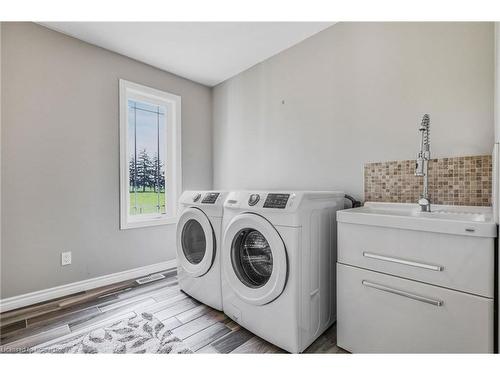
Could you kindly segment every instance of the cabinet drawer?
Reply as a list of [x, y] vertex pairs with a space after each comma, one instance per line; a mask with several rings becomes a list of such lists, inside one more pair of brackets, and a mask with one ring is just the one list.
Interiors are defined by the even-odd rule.
[[493, 299], [468, 294], [341, 264], [337, 264], [337, 345], [354, 353], [493, 353], [494, 327]]
[[390, 228], [346, 223], [338, 223], [338, 262], [390, 274], [479, 295], [490, 298], [494, 296], [494, 238], [455, 235]]

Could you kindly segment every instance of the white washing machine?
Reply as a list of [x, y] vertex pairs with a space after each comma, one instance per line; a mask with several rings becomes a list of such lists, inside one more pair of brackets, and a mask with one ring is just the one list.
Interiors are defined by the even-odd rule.
[[182, 195], [179, 202], [180, 209], [177, 227], [177, 257], [179, 286], [186, 293], [201, 302], [218, 310], [222, 310], [220, 255], [222, 227], [223, 207], [227, 192], [201, 191], [185, 191]]
[[336, 254], [336, 211], [344, 207], [344, 192], [285, 192], [233, 192], [229, 194], [224, 205], [224, 231], [221, 255], [223, 305], [225, 313], [232, 319], [255, 334], [283, 349], [295, 353], [302, 352], [336, 320], [335, 270]]

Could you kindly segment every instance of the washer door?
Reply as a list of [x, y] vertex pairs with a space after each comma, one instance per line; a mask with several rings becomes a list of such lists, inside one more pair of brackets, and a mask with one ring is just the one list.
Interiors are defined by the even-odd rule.
[[250, 213], [245, 213], [237, 216], [229, 223], [224, 233], [223, 250], [223, 269], [229, 284], [238, 297], [247, 302], [256, 305], [261, 305], [271, 302], [281, 294], [285, 287], [287, 275], [287, 257], [284, 243], [279, 234], [272, 224], [264, 218], [258, 215]]
[[198, 277], [207, 273], [212, 266], [215, 254], [215, 238], [212, 226], [208, 218], [202, 210], [195, 208], [189, 208], [184, 211], [179, 219], [177, 226], [177, 256], [179, 263], [186, 272], [193, 277]]

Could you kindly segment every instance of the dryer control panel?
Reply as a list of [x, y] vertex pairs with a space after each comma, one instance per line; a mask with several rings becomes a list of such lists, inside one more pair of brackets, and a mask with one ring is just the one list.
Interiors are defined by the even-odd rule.
[[212, 192], [206, 194], [201, 202], [201, 203], [210, 204], [214, 204], [216, 201], [220, 193]]
[[265, 208], [272, 208], [285, 209], [289, 198], [291, 194], [273, 193], [269, 193], [267, 196], [263, 206]]

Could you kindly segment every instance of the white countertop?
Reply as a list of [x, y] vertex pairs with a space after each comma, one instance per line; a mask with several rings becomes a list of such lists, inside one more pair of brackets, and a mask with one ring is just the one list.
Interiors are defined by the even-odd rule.
[[425, 231], [483, 237], [497, 237], [497, 226], [493, 219], [493, 207], [463, 206], [431, 205], [431, 212], [421, 212], [419, 204], [397, 203], [366, 202], [363, 207], [337, 211], [337, 221], [343, 223], [382, 226], [404, 229]]

